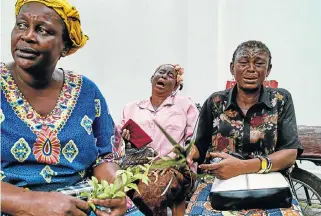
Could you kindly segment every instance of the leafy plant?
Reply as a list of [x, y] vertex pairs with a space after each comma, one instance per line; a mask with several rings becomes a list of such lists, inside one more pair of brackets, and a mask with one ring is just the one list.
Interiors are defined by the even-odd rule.
[[93, 175], [92, 179], [88, 182], [93, 188], [92, 192], [84, 192], [79, 196], [86, 197], [90, 206], [94, 210], [96, 210], [96, 206], [92, 203], [91, 199], [102, 199], [121, 198], [126, 196], [126, 192], [133, 190], [137, 191], [139, 193], [138, 187], [135, 181], [139, 180], [148, 185], [149, 181], [148, 175], [150, 166], [149, 164], [142, 166], [142, 165], [135, 167], [130, 167], [125, 170], [117, 170], [115, 179], [113, 183], [109, 183], [105, 180], [102, 180], [100, 184], [97, 179]]
[[184, 148], [177, 143], [156, 121], [155, 122], [155, 123], [166, 137], [173, 146], [172, 152], [176, 154], [176, 158], [164, 157], [160, 157], [160, 159], [155, 159], [155, 161], [151, 164], [150, 169], [150, 170], [157, 169], [164, 169], [174, 167], [178, 169], [186, 169], [184, 168], [190, 169], [187, 165], [187, 161], [186, 159], [189, 152], [193, 146], [195, 142], [194, 138], [191, 141], [187, 147], [188, 148]]
[[[91, 193], [85, 192], [80, 195], [86, 197], [87, 197], [89, 204], [94, 211], [97, 207], [89, 200], [94, 199], [105, 199], [110, 198], [125, 197], [127, 192], [130, 190], [134, 190], [140, 194], [137, 184], [135, 183], [139, 180], [148, 185], [150, 181], [148, 177], [149, 175], [154, 174], [157, 182], [158, 178], [158, 174], [163, 175], [165, 171], [171, 169], [169, 168], [174, 168], [183, 172], [187, 171], [190, 175], [191, 179], [195, 177], [190, 170], [187, 164], [187, 155], [194, 145], [195, 141], [193, 138], [186, 148], [181, 147], [155, 120], [156, 124], [169, 141], [173, 146], [172, 152], [177, 156], [173, 158], [167, 157], [157, 157], [153, 158], [149, 164], [134, 166], [136, 167], [129, 167], [125, 170], [118, 170], [116, 173], [116, 177], [114, 182], [110, 184], [103, 179], [99, 185], [98, 181], [94, 176], [88, 183], [93, 187], [93, 191]], [[169, 188], [173, 180], [174, 176], [173, 175], [164, 191], [160, 196], [164, 195]]]
[[[176, 157], [175, 158], [165, 157], [161, 157], [158, 159], [154, 159], [155, 161], [151, 164], [150, 169], [152, 171], [156, 169], [157, 170], [167, 170], [171, 168], [174, 168], [182, 172], [188, 172], [192, 180], [201, 179], [211, 179], [212, 177], [213, 176], [205, 173], [203, 174], [196, 174], [192, 173], [187, 163], [187, 156], [195, 145], [195, 141], [194, 137], [192, 138], [190, 142], [187, 146], [186, 148], [181, 147], [160, 125], [155, 121], [155, 123], [173, 146], [173, 150], [171, 152], [175, 153]], [[165, 194], [169, 187], [172, 181], [174, 176], [173, 176], [162, 194], [162, 195]], [[161, 172], [161, 176], [163, 173], [165, 172]], [[156, 176], [156, 179], [158, 179], [158, 176]], [[192, 183], [190, 187], [193, 187]]]

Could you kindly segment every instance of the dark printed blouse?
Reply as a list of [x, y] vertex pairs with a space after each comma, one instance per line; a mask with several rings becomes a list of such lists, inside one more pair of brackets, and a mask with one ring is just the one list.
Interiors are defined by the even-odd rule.
[[196, 145], [200, 152], [200, 157], [199, 162], [203, 163], [207, 152], [235, 152], [240, 154], [247, 158], [253, 158], [258, 155], [268, 155], [276, 151], [284, 149], [298, 149], [298, 156], [303, 152], [301, 144], [298, 137], [296, 120], [293, 102], [291, 95], [287, 90], [279, 88], [274, 89], [262, 87], [258, 103], [252, 106], [245, 115], [237, 104], [236, 99], [237, 88], [235, 88], [219, 92], [213, 93], [203, 104], [199, 119], [196, 138]]

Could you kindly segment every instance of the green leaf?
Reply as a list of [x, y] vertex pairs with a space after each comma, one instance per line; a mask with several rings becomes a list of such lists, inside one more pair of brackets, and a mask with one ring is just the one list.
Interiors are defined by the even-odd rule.
[[102, 184], [98, 184], [98, 188], [97, 192], [98, 192], [103, 190], [103, 188]]
[[131, 190], [133, 188], [130, 188], [126, 186], [125, 185], [124, 190], [125, 193]]
[[128, 177], [132, 177], [134, 175], [132, 171], [130, 170], [128, 171], [126, 171]]
[[145, 165], [146, 169], [144, 173], [144, 175], [146, 175], [147, 176], [151, 167], [151, 166], [154, 161], [152, 160], [151, 164], [150, 165], [148, 164]]
[[101, 183], [103, 189], [104, 189], [109, 185], [107, 181], [106, 180], [102, 180]]
[[110, 194], [111, 190], [111, 187], [113, 186], [109, 185], [108, 186], [104, 188], [104, 193]]
[[117, 170], [116, 172], [116, 176], [119, 176], [126, 172], [126, 170]]
[[89, 180], [88, 183], [92, 188], [93, 186], [93, 189], [95, 189], [95, 185], [93, 181], [91, 180]]
[[87, 192], [83, 192], [79, 195], [82, 197], [87, 197], [87, 199], [90, 199], [91, 198], [91, 194]]
[[142, 179], [142, 182], [146, 184], [147, 185], [148, 185], [150, 180], [148, 178], [146, 179]]
[[127, 187], [133, 189], [139, 194], [140, 194], [139, 190], [137, 185], [133, 183], [131, 183], [126, 186]]
[[111, 188], [111, 192], [110, 190], [111, 194], [116, 194], [114, 193], [118, 190], [118, 186], [116, 184], [112, 184]]
[[128, 177], [127, 179], [127, 174], [125, 173], [123, 173], [121, 177], [122, 177], [122, 185], [125, 185], [127, 183]]
[[96, 177], [94, 176], [92, 176], [92, 181], [96, 184], [98, 184], [98, 181]]
[[139, 180], [148, 179], [148, 176], [147, 176], [143, 174], [139, 174], [141, 173], [134, 175], [133, 178]]
[[96, 210], [96, 206], [91, 202], [88, 202], [89, 205], [94, 212]]
[[102, 199], [111, 198], [108, 196], [111, 196], [107, 193], [103, 193], [101, 195], [100, 193], [97, 197], [98, 199]]
[[[141, 170], [146, 171], [147, 169], [148, 168], [142, 165], [138, 165], [138, 166]], [[136, 174], [136, 173], [135, 172], [135, 174]]]
[[97, 191], [99, 188], [99, 186], [97, 178], [96, 179], [93, 175], [92, 177], [92, 180], [95, 193], [97, 193]]
[[119, 198], [126, 197], [126, 195], [123, 191], [119, 191], [113, 195], [112, 198]]

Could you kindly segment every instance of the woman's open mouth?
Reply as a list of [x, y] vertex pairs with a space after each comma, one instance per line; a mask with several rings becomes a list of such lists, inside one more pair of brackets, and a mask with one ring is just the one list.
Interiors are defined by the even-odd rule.
[[165, 88], [165, 83], [163, 81], [159, 80], [158, 82], [157, 80], [156, 87], [163, 89]]
[[37, 57], [39, 53], [36, 51], [32, 49], [28, 48], [18, 48], [16, 51], [16, 55], [21, 58], [29, 59], [33, 59]]

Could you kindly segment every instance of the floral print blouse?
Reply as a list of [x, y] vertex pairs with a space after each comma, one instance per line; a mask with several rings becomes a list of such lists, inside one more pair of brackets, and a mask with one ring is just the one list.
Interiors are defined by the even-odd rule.
[[240, 154], [247, 158], [252, 158], [258, 155], [268, 155], [276, 151], [284, 149], [298, 149], [298, 156], [303, 152], [298, 136], [296, 120], [293, 102], [291, 95], [287, 90], [279, 88], [275, 89], [262, 87], [258, 103], [254, 105], [244, 114], [236, 102], [237, 86], [232, 87], [234, 88], [214, 93], [206, 100], [202, 107], [197, 130], [196, 141], [196, 145], [200, 152], [200, 157], [199, 162], [203, 163], [207, 152], [235, 152]]

